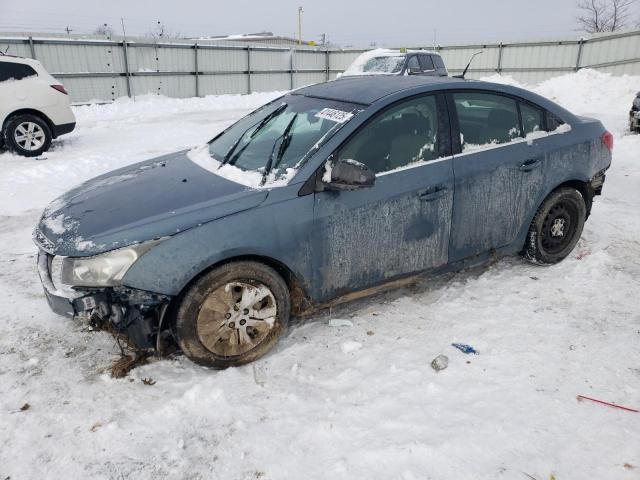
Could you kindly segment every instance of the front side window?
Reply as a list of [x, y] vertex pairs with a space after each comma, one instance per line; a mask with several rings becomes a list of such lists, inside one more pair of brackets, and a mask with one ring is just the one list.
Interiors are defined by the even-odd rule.
[[358, 110], [355, 105], [336, 101], [307, 97], [299, 95], [288, 95], [279, 100], [271, 103], [244, 118], [215, 138], [209, 144], [209, 155], [223, 166], [232, 166], [244, 171], [254, 172], [276, 180], [286, 174], [288, 169], [295, 168], [302, 162], [313, 149], [329, 139], [339, 128], [351, 119]]
[[9, 62], [0, 62], [0, 82], [10, 80], [21, 80], [28, 77], [37, 75], [36, 71], [30, 66], [25, 64]]
[[418, 56], [413, 55], [415, 56], [410, 57], [407, 63], [407, 71], [415, 72], [419, 72], [422, 70], [421, 69], [418, 57]]
[[520, 108], [524, 132], [525, 135], [536, 132], [542, 131], [546, 131], [546, 128], [544, 124], [544, 115], [542, 110], [531, 105], [520, 102]]
[[436, 96], [430, 95], [401, 102], [381, 113], [355, 134], [339, 151], [338, 158], [345, 160], [354, 160], [364, 164], [375, 173], [381, 173], [435, 159], [439, 157], [438, 124], [438, 113]]
[[466, 152], [485, 148], [494, 145], [504, 144], [521, 137], [516, 100], [506, 97], [492, 94], [471, 92], [453, 93], [454, 101], [457, 113], [461, 137], [462, 151]]

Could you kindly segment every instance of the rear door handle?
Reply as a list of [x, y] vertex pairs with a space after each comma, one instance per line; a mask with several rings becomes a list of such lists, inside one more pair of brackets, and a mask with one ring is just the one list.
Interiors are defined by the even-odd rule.
[[448, 191], [448, 187], [436, 187], [435, 189], [431, 189], [424, 192], [419, 195], [420, 200], [423, 201], [428, 202], [436, 200], [446, 195]]
[[529, 172], [541, 166], [541, 161], [540, 157], [535, 159], [530, 159], [524, 162], [519, 168], [519, 170], [525, 172]]

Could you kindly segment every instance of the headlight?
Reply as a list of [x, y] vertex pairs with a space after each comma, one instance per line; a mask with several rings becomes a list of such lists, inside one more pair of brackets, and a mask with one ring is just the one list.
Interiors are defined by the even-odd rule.
[[62, 265], [61, 280], [63, 284], [72, 286], [99, 287], [120, 285], [122, 279], [128, 270], [142, 255], [160, 241], [156, 240], [115, 250], [91, 257], [77, 258], [68, 257], [63, 259]]

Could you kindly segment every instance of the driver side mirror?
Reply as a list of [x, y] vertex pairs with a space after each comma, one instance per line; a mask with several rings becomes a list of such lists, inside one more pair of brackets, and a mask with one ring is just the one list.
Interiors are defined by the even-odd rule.
[[354, 160], [346, 159], [341, 159], [334, 161], [330, 159], [325, 163], [324, 172], [320, 181], [326, 190], [356, 190], [373, 186], [376, 178], [374, 172], [365, 165]]
[[407, 69], [407, 74], [410, 75], [418, 75], [422, 73], [423, 72], [419, 69], [421, 68], [413, 67]]

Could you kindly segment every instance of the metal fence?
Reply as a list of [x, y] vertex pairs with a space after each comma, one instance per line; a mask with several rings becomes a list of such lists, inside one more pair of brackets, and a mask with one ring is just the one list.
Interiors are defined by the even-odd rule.
[[[64, 82], [74, 102], [109, 101], [119, 97], [155, 93], [173, 97], [189, 97], [216, 94], [234, 94], [264, 91], [285, 90], [332, 79], [365, 50], [354, 50], [218, 44], [214, 42], [181, 40], [169, 42], [158, 42], [151, 39], [51, 38], [15, 34], [0, 37], [0, 49], [8, 48], [8, 53], [38, 59], [52, 75]], [[483, 50], [483, 55], [476, 57], [467, 77], [475, 78], [495, 73], [509, 74], [522, 83], [532, 84], [554, 76], [586, 68], [594, 68], [615, 74], [640, 74], [640, 30], [622, 33], [596, 36], [587, 39], [533, 42], [425, 47], [439, 51], [452, 74], [461, 72], [473, 52]]]

